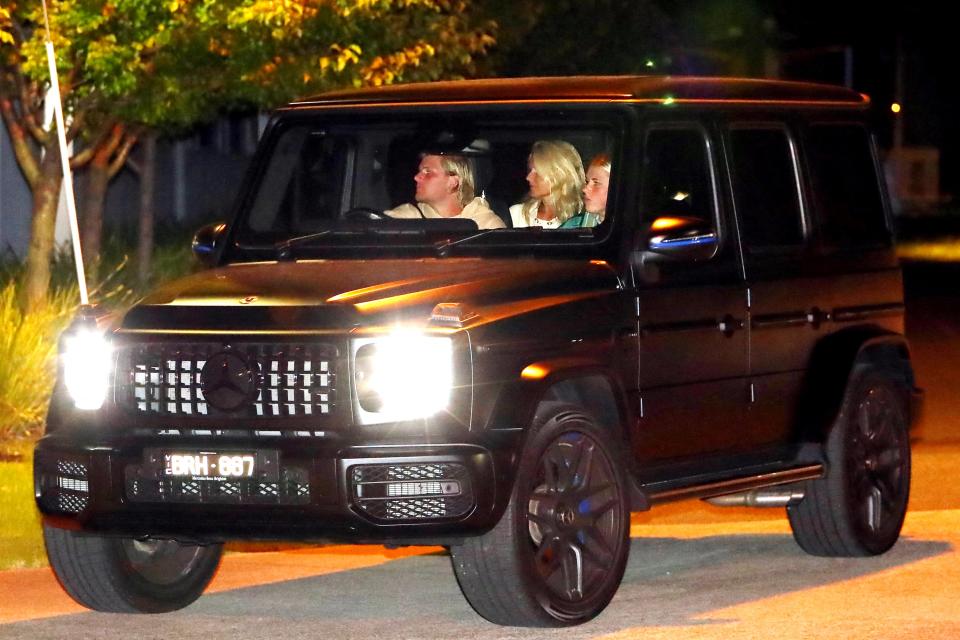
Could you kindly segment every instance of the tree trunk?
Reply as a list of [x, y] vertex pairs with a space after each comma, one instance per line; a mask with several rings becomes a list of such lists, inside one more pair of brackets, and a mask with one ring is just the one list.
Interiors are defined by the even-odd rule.
[[143, 155], [140, 177], [140, 198], [138, 252], [137, 256], [138, 272], [138, 281], [141, 286], [147, 285], [151, 274], [151, 263], [154, 244], [154, 202], [156, 155], [156, 135], [147, 133], [141, 140]]
[[82, 218], [81, 243], [83, 257], [86, 268], [88, 284], [93, 288], [99, 280], [99, 267], [101, 263], [101, 253], [104, 203], [107, 189], [110, 179], [108, 162], [109, 158], [96, 154], [87, 169], [86, 191], [84, 201], [84, 212]]
[[56, 216], [63, 177], [60, 162], [59, 149], [55, 143], [47, 149], [41, 164], [40, 179], [34, 189], [30, 242], [27, 255], [22, 304], [25, 312], [29, 313], [45, 307], [51, 272], [50, 268], [54, 244]]

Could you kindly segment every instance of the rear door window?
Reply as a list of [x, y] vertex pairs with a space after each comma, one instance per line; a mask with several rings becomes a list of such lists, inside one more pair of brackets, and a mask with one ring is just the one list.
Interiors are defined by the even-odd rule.
[[799, 191], [794, 150], [786, 128], [778, 125], [735, 125], [729, 133], [734, 202], [739, 219], [742, 241], [749, 252], [795, 247], [802, 244], [804, 239], [804, 222]]
[[869, 134], [862, 126], [850, 124], [815, 124], [809, 128], [807, 135], [808, 162], [810, 166], [817, 213], [825, 246], [843, 248], [865, 248], [890, 244], [890, 238], [880, 188], [880, 183]]

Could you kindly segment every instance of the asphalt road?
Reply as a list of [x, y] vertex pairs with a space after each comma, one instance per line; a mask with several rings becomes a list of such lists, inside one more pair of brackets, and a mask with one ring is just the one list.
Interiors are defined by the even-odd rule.
[[622, 586], [612, 604], [597, 620], [573, 629], [543, 631], [495, 627], [480, 619], [461, 597], [446, 555], [438, 547], [388, 551], [380, 547], [325, 547], [273, 553], [228, 555], [208, 594], [182, 612], [150, 616], [123, 616], [84, 612], [61, 593], [48, 570], [24, 570], [0, 573], [0, 638], [152, 638], [196, 640], [251, 638], [602, 638], [687, 639], [794, 638], [923, 639], [960, 638], [960, 490], [955, 481], [960, 460], [960, 421], [954, 408], [960, 375], [960, 269], [908, 268], [908, 325], [919, 381], [927, 390], [927, 413], [915, 432], [913, 496], [902, 540], [885, 556], [865, 559], [828, 559], [808, 557], [794, 544], [782, 510], [721, 509], [698, 502], [671, 504], [633, 518], [631, 558]]

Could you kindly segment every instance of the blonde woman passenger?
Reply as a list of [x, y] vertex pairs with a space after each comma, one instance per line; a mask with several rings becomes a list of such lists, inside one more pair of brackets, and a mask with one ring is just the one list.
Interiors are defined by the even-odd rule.
[[564, 141], [554, 140], [542, 140], [533, 144], [528, 160], [528, 171], [526, 179], [530, 189], [526, 201], [509, 207], [513, 227], [539, 227], [547, 229], [558, 228], [582, 209], [582, 192], [585, 182], [585, 175], [580, 155], [572, 145]]
[[586, 172], [586, 180], [583, 190], [583, 211], [565, 222], [561, 228], [595, 227], [604, 221], [612, 163], [609, 156], [605, 153], [599, 153], [591, 161]]
[[505, 223], [491, 209], [484, 198], [475, 196], [475, 183], [472, 169], [467, 158], [461, 155], [423, 153], [414, 179], [416, 186], [415, 203], [404, 204], [384, 212], [389, 217], [411, 219], [419, 218], [428, 219], [446, 218], [453, 219], [468, 219], [474, 221], [480, 230], [506, 227]]

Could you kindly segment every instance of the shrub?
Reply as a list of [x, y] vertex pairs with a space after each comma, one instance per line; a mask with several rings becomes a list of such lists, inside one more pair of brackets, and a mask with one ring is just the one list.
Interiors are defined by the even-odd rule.
[[[19, 283], [22, 279], [23, 265], [10, 257], [0, 261], [0, 441], [12, 438], [35, 436], [41, 429], [55, 380], [56, 370], [57, 338], [73, 317], [79, 302], [72, 252], [68, 250], [57, 253], [52, 267], [50, 291], [47, 304], [42, 310], [25, 316], [19, 306]], [[128, 307], [145, 292], [137, 285], [136, 270], [128, 260], [133, 244], [121, 234], [107, 234], [104, 249], [101, 255], [101, 273], [105, 274], [98, 285], [90, 291], [90, 300], [116, 310]], [[190, 254], [189, 241], [182, 233], [168, 232], [158, 235], [149, 287], [185, 275], [196, 266]]]
[[56, 373], [57, 336], [68, 324], [77, 306], [79, 298], [76, 287], [59, 287], [52, 291], [44, 308], [28, 315], [23, 314], [19, 305], [18, 286], [16, 280], [10, 280], [0, 290], [0, 439], [15, 436], [28, 436], [40, 429], [45, 416]]

